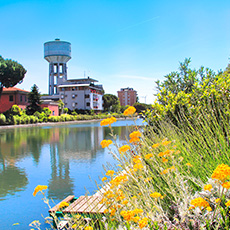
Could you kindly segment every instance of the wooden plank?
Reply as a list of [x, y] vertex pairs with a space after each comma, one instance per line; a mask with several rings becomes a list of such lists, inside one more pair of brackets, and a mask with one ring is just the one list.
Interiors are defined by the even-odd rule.
[[86, 197], [85, 201], [86, 200], [84, 205], [79, 208], [78, 207], [78, 212], [81, 213], [90, 213], [88, 212], [92, 209], [91, 207], [96, 200], [97, 200], [97, 196]]
[[51, 212], [55, 212], [59, 210], [59, 207], [62, 202], [67, 202], [67, 203], [74, 199], [75, 196], [74, 195], [70, 195], [67, 197], [52, 208], [48, 211], [51, 213]]
[[74, 213], [77, 208], [82, 206], [83, 204], [84, 206], [85, 200], [85, 196], [81, 196], [76, 200], [69, 206], [63, 210], [63, 213]]

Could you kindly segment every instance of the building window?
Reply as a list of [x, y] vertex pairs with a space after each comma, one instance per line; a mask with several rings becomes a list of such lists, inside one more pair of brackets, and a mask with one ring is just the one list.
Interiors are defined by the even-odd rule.
[[55, 115], [55, 111], [54, 112], [53, 110], [52, 115]]
[[20, 102], [22, 102], [23, 98], [21, 94], [20, 97]]
[[27, 102], [27, 97], [25, 95], [25, 102]]
[[72, 94], [72, 98], [74, 99], [75, 98], [75, 94]]
[[87, 101], [86, 106], [90, 106], [90, 102], [88, 102]]
[[73, 91], [76, 89], [73, 87], [72, 90]]
[[12, 102], [13, 100], [13, 95], [9, 95], [9, 101]]
[[61, 96], [62, 100], [64, 97], [63, 93]]
[[75, 103], [72, 103], [72, 107], [75, 107]]
[[91, 95], [87, 94], [86, 93], [85, 98], [89, 98], [90, 96]]
[[65, 91], [65, 88], [61, 88], [61, 91]]

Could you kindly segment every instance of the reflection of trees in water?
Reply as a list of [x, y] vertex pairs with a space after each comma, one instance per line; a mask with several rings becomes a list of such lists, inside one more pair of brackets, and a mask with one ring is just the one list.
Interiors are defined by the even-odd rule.
[[6, 196], [10, 194], [10, 195], [14, 195], [16, 192], [21, 191], [25, 188], [28, 183], [28, 180], [24, 170], [12, 165], [5, 166], [4, 162], [2, 160], [0, 163], [1, 168], [0, 169], [0, 200], [4, 198]]

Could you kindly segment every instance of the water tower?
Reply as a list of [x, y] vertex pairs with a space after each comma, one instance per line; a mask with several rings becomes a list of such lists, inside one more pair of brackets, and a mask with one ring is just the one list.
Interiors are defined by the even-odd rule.
[[44, 43], [44, 57], [49, 63], [49, 95], [59, 94], [59, 90], [58, 85], [63, 84], [66, 80], [67, 82], [67, 63], [71, 58], [71, 43], [64, 41], [60, 41], [60, 39], [55, 39], [55, 41], [52, 41]]

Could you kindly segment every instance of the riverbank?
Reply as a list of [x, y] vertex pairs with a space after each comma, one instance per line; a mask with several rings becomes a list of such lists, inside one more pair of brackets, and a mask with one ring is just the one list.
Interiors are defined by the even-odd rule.
[[[28, 124], [12, 125], [0, 126], [0, 130], [3, 129], [10, 129], [19, 128], [32, 127], [49, 126], [56, 126], [58, 123], [58, 125], [73, 124], [84, 123], [95, 122], [99, 122], [104, 119], [91, 119], [89, 120], [78, 120], [72, 121], [56, 122], [46, 122], [42, 123]], [[115, 118], [118, 120], [130, 120], [130, 118], [122, 117], [124, 118]]]

